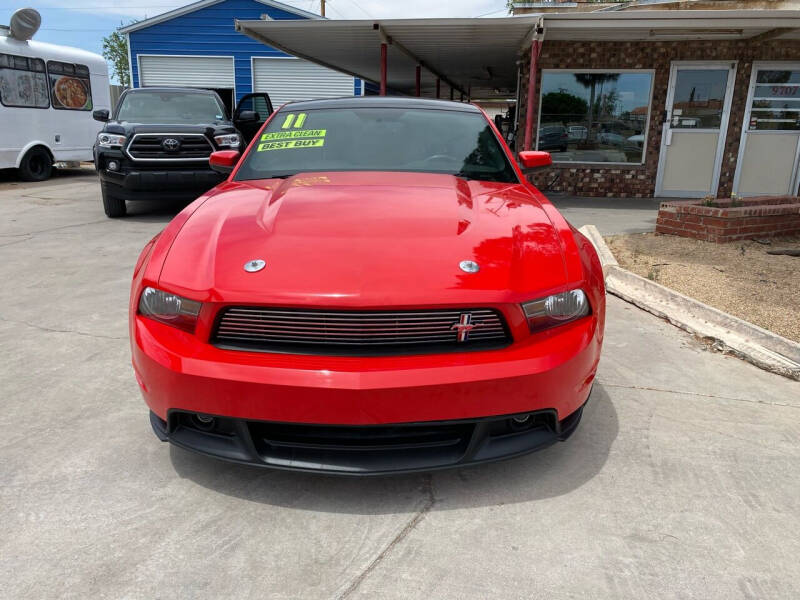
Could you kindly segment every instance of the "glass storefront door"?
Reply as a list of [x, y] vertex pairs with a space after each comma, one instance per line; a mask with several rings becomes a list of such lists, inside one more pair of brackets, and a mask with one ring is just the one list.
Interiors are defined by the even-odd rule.
[[748, 98], [739, 156], [734, 183], [734, 192], [741, 196], [751, 196], [797, 194], [800, 175], [798, 164], [800, 160], [800, 63], [754, 63]]
[[735, 72], [735, 63], [691, 62], [693, 63], [672, 63], [666, 109], [664, 116], [658, 174], [656, 184], [656, 196], [701, 197], [711, 194], [716, 194], [728, 120]]

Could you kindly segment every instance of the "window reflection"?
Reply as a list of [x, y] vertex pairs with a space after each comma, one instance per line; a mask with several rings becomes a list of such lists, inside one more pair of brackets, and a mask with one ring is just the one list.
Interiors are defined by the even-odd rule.
[[719, 129], [721, 124], [728, 77], [728, 70], [679, 70], [677, 74], [672, 109], [672, 129]]
[[542, 75], [542, 89], [537, 149], [551, 152], [554, 162], [606, 162], [639, 164], [643, 162], [652, 83], [652, 72], [610, 72], [544, 71]]
[[751, 106], [750, 125], [750, 130], [800, 130], [800, 70], [758, 70], [756, 77], [756, 84]]

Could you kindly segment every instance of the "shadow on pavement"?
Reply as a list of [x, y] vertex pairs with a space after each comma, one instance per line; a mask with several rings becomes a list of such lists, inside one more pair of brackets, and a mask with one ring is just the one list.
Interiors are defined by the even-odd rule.
[[579, 428], [569, 440], [520, 458], [473, 467], [431, 473], [361, 478], [288, 472], [223, 462], [170, 446], [170, 459], [178, 475], [216, 492], [254, 502], [303, 510], [351, 514], [385, 514], [414, 512], [419, 503], [410, 502], [415, 496], [432, 494], [435, 499], [432, 510], [445, 510], [524, 502], [560, 496], [580, 487], [599, 473], [606, 461], [619, 429], [617, 414], [609, 395], [597, 382]]
[[121, 220], [136, 222], [162, 222], [166, 224], [170, 221], [184, 208], [192, 201], [158, 200], [138, 200], [127, 202], [127, 216]]
[[20, 178], [16, 169], [0, 169], [0, 184], [10, 184], [16, 188], [16, 185], [28, 187], [39, 187], [62, 183], [66, 183], [84, 178], [88, 178], [97, 177], [96, 172], [93, 167], [80, 167], [76, 168], [54, 168], [50, 179], [40, 182], [32, 182], [24, 181]]

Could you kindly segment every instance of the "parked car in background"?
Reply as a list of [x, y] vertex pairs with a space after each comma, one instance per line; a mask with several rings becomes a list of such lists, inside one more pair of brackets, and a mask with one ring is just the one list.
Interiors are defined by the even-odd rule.
[[[78, 49], [29, 40], [37, 28], [19, 33], [12, 16], [12, 27], [0, 29], [0, 168], [17, 168], [21, 180], [40, 181], [50, 177], [55, 162], [73, 163], [92, 160], [92, 150], [99, 127], [92, 119], [92, 110], [110, 108], [108, 69], [105, 61], [101, 56]], [[26, 14], [38, 22], [38, 13], [30, 9], [23, 9], [14, 15]]]
[[210, 168], [208, 160], [212, 152], [223, 149], [238, 150], [248, 143], [274, 110], [268, 94], [262, 93], [245, 95], [237, 106], [232, 117], [228, 115], [221, 99], [215, 92], [201, 89], [148, 87], [127, 90], [121, 96], [112, 114], [107, 110], [95, 110], [94, 118], [106, 124], [96, 138], [95, 165], [100, 177], [104, 211], [109, 218], [122, 217], [127, 213], [126, 201], [167, 199], [192, 200], [221, 181], [222, 177]]
[[636, 134], [628, 137], [625, 141], [623, 148], [626, 154], [628, 154], [634, 157], [641, 157], [645, 137], [644, 134]]
[[601, 144], [609, 145], [618, 147], [622, 147], [625, 143], [626, 139], [625, 137], [619, 134], [611, 132], [601, 132], [599, 135], [599, 140]]
[[571, 142], [577, 142], [586, 140], [588, 136], [588, 129], [584, 126], [577, 126], [573, 125], [568, 127], [568, 140]]
[[538, 149], [544, 151], [557, 150], [561, 152], [565, 152], [569, 141], [569, 137], [566, 127], [559, 125], [546, 125], [540, 128], [539, 134]]
[[[456, 467], [517, 456], [568, 438], [577, 427], [597, 370], [604, 332], [605, 299], [602, 269], [594, 248], [524, 176], [509, 150], [480, 109], [470, 104], [413, 98], [365, 97], [288, 103], [275, 113], [242, 157], [237, 149], [214, 152], [209, 163], [230, 177], [190, 205], [144, 248], [135, 266], [129, 305], [129, 328], [133, 365], [156, 436], [177, 446], [226, 460], [276, 468], [362, 475]], [[520, 152], [525, 169], [551, 165], [549, 152]]]

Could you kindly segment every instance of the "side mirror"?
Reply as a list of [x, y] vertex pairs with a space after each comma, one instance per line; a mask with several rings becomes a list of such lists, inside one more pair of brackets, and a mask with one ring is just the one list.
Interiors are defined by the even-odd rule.
[[94, 120], [102, 122], [107, 122], [110, 117], [110, 113], [108, 109], [99, 109], [93, 111], [92, 115], [93, 115]]
[[222, 174], [227, 175], [231, 173], [237, 164], [241, 154], [238, 151], [226, 150], [212, 152], [209, 158], [209, 164], [211, 169]]
[[523, 151], [518, 153], [519, 160], [523, 169], [530, 169], [551, 166], [552, 164], [552, 158], [550, 153], [545, 151]]
[[259, 118], [258, 112], [243, 110], [236, 116], [235, 121], [238, 123], [248, 123], [257, 122]]

